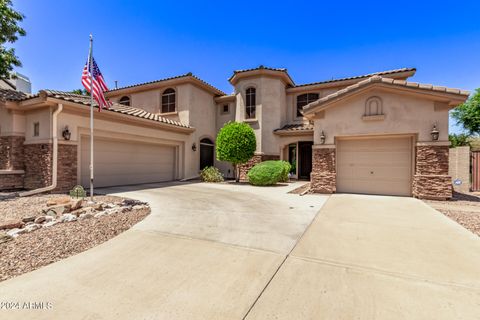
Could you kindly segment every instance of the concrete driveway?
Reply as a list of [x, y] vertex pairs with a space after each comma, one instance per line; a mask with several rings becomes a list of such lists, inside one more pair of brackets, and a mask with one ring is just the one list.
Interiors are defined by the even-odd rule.
[[93, 249], [22, 276], [0, 283], [0, 302], [51, 302], [53, 308], [46, 310], [7, 310], [0, 308], [0, 318], [71, 319], [477, 319], [480, 312], [480, 239], [417, 199], [388, 197], [345, 195], [324, 196], [314, 195], [302, 197], [286, 193], [298, 185], [267, 188], [258, 188], [245, 185], [175, 183], [109, 189], [105, 191], [149, 201], [152, 206], [152, 214], [129, 231]]

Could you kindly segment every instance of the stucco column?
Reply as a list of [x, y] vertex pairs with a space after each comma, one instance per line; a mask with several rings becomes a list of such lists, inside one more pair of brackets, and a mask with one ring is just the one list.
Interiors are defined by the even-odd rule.
[[416, 144], [415, 153], [415, 174], [413, 180], [413, 196], [418, 198], [427, 199], [435, 199], [444, 200], [452, 197], [452, 185], [451, 178], [449, 175], [449, 141], [443, 142], [430, 142], [424, 143], [420, 142]]
[[311, 190], [316, 193], [334, 193], [336, 190], [336, 176], [335, 153], [335, 145], [313, 145], [312, 150], [312, 161], [311, 184]]

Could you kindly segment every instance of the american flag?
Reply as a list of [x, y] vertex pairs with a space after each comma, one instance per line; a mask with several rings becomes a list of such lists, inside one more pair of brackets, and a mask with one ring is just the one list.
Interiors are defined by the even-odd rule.
[[[103, 108], [108, 108], [113, 104], [105, 98], [104, 92], [109, 90], [100, 71], [93, 57], [91, 57], [92, 61], [92, 66], [93, 72], [92, 71], [93, 90], [93, 96], [97, 103], [99, 107], [99, 112]], [[88, 60], [84, 67], [82, 74], [82, 83], [85, 88], [89, 93], [91, 92], [90, 75], [90, 61]]]

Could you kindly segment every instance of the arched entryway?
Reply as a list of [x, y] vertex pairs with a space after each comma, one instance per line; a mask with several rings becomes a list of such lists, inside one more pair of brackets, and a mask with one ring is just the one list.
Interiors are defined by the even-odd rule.
[[213, 166], [214, 164], [214, 145], [213, 141], [207, 138], [204, 138], [200, 140], [200, 170], [201, 170], [208, 166]]

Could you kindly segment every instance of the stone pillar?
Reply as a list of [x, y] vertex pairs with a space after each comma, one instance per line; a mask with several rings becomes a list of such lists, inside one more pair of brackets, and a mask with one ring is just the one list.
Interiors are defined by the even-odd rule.
[[58, 160], [57, 164], [58, 168], [57, 179], [57, 188], [53, 191], [58, 192], [67, 192], [73, 188], [77, 183], [77, 145], [69, 144], [59, 144], [58, 155]]
[[23, 136], [5, 136], [0, 138], [0, 170], [24, 170], [24, 150], [23, 146], [25, 139]]
[[53, 146], [52, 144], [45, 143], [41, 144], [27, 144], [24, 146], [25, 158], [25, 172], [24, 187], [30, 190], [45, 187], [51, 184], [51, 178]]
[[265, 161], [272, 160], [279, 160], [281, 156], [277, 155], [276, 155], [255, 154], [248, 162], [239, 166], [240, 176], [240, 181], [248, 181], [247, 174], [250, 169], [255, 165], [258, 163]]
[[449, 171], [449, 148], [448, 143], [438, 143], [429, 145], [417, 144], [416, 148], [415, 163], [415, 174], [413, 180], [413, 196], [418, 198], [427, 199], [433, 199], [444, 200], [452, 198], [452, 186], [451, 177], [448, 175]]
[[4, 136], [0, 138], [0, 191], [20, 189], [23, 188], [24, 178], [24, 145], [25, 138], [22, 136]]
[[449, 148], [449, 174], [452, 178], [452, 182], [458, 181], [458, 184], [453, 183], [453, 188], [456, 192], [465, 193], [470, 192], [470, 170], [471, 154], [469, 146], [461, 146], [463, 147]]
[[336, 192], [336, 177], [335, 154], [335, 145], [314, 145], [313, 148], [312, 167], [310, 187], [313, 192], [318, 193], [328, 193], [328, 194]]

